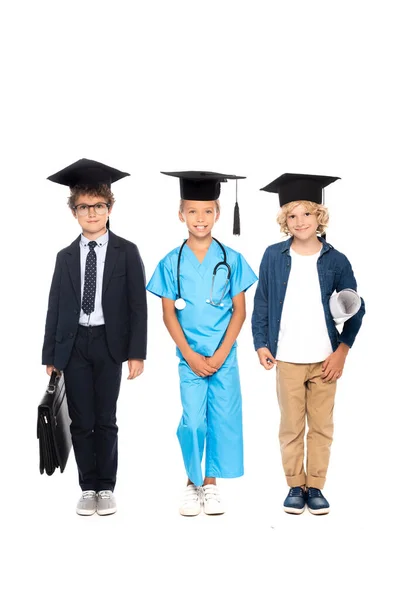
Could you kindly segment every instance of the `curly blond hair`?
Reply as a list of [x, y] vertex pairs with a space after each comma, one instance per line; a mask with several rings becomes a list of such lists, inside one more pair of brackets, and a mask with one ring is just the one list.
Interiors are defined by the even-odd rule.
[[323, 234], [326, 230], [329, 220], [329, 213], [328, 208], [324, 205], [309, 201], [303, 200], [299, 201], [293, 201], [282, 206], [277, 216], [277, 222], [280, 227], [280, 231], [286, 235], [291, 235], [287, 225], [287, 217], [295, 207], [301, 204], [309, 212], [316, 215], [318, 224], [317, 233]]

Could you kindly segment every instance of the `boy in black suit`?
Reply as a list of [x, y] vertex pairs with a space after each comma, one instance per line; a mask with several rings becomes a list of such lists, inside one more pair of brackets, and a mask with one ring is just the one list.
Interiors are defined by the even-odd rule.
[[50, 290], [42, 357], [48, 376], [55, 369], [64, 372], [73, 444], [82, 494], [76, 509], [79, 515], [112, 514], [117, 510], [113, 492], [116, 481], [117, 463], [117, 442], [116, 405], [120, 387], [122, 363], [128, 359], [129, 379], [133, 379], [143, 373], [143, 362], [146, 357], [147, 327], [147, 312], [144, 268], [137, 246], [108, 230], [108, 221], [114, 202], [111, 184], [129, 174], [92, 160], [81, 159], [47, 179], [70, 187], [69, 206], [83, 233], [69, 246], [58, 253]]

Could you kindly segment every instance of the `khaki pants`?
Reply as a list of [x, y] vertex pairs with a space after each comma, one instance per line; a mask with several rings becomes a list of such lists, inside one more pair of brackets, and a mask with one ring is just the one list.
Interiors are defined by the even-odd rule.
[[[320, 489], [324, 487], [329, 460], [333, 433], [333, 412], [336, 387], [336, 381], [332, 383], [324, 383], [321, 378], [323, 362], [307, 364], [297, 364], [278, 361], [277, 368], [277, 392], [281, 415], [279, 435], [283, 466], [287, 482], [290, 487], [300, 486], [313, 487]], [[306, 469], [304, 469], [304, 441], [306, 417], [308, 425], [307, 442], [307, 458]]]

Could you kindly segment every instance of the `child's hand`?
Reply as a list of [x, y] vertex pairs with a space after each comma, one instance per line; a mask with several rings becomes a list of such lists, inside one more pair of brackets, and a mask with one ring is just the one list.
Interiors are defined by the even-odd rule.
[[343, 372], [345, 362], [349, 348], [349, 347], [344, 344], [340, 344], [336, 351], [329, 355], [327, 359], [323, 362], [322, 369], [323, 373], [321, 377], [324, 382], [328, 382], [335, 381], [341, 377]]
[[267, 370], [269, 370], [273, 368], [273, 366], [277, 364], [277, 362], [271, 353], [268, 348], [264, 347], [257, 349], [257, 352], [259, 359], [261, 365]]
[[46, 372], [49, 377], [51, 377], [53, 371], [57, 371], [57, 374], [60, 375], [60, 371], [59, 371], [52, 365], [47, 365], [46, 368]]
[[214, 355], [210, 357], [206, 357], [206, 361], [208, 365], [216, 369], [217, 370], [221, 369], [220, 368], [226, 360], [227, 356], [222, 353], [218, 350], [214, 353]]
[[200, 354], [193, 351], [189, 356], [185, 357], [186, 362], [188, 363], [192, 371], [197, 375], [201, 377], [206, 377], [214, 374], [218, 369], [208, 363], [208, 359], [204, 356]]
[[137, 377], [143, 373], [144, 367], [144, 362], [143, 360], [133, 359], [128, 359], [128, 364], [129, 374], [127, 378], [129, 380], [131, 380]]

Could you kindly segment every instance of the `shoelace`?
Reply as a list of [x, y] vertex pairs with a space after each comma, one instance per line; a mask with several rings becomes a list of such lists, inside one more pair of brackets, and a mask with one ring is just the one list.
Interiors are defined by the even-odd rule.
[[96, 496], [96, 492], [91, 490], [87, 490], [89, 491], [82, 491], [82, 497], [83, 499], [87, 499], [92, 498]]
[[308, 496], [311, 498], [321, 498], [322, 496], [322, 494], [320, 490], [316, 488], [308, 488]]
[[215, 486], [204, 486], [203, 489], [204, 498], [205, 502], [212, 501], [220, 502], [220, 496], [218, 490]]
[[99, 497], [103, 500], [110, 499], [112, 494], [112, 492], [108, 490], [105, 490], [98, 492]]
[[302, 488], [297, 486], [290, 489], [289, 494], [290, 497], [299, 497], [303, 496], [304, 492]]

